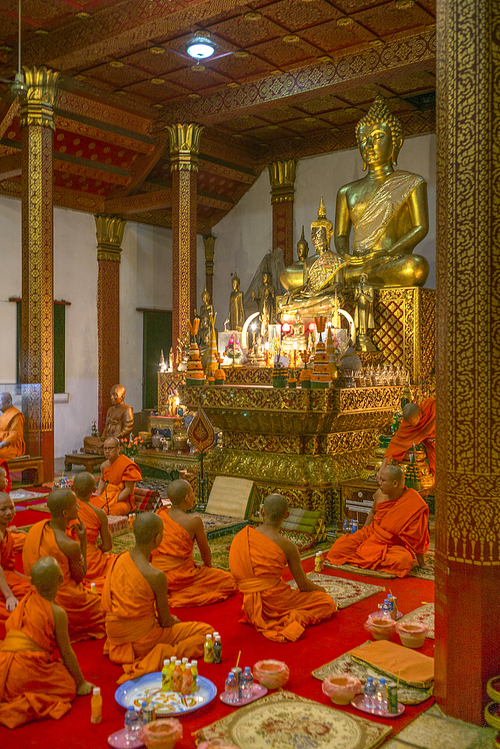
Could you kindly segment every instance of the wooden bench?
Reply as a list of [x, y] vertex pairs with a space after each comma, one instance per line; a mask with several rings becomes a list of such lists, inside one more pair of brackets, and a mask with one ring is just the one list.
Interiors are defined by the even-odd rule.
[[102, 454], [96, 454], [79, 452], [75, 454], [65, 454], [65, 471], [72, 470], [73, 465], [84, 465], [85, 470], [93, 474], [95, 467], [101, 465], [106, 460], [106, 456]]
[[31, 483], [35, 486], [39, 486], [43, 484], [44, 478], [44, 473], [43, 458], [40, 456], [33, 457], [33, 456], [26, 455], [15, 458], [13, 458], [7, 461], [9, 470], [9, 472], [17, 472], [32, 469], [36, 470], [37, 474], [36, 481]]

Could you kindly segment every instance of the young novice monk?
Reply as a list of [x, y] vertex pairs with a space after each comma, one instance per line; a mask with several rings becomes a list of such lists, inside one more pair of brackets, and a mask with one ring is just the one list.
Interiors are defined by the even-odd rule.
[[[223, 600], [236, 591], [236, 584], [231, 574], [222, 570], [211, 567], [211, 553], [203, 523], [199, 515], [186, 513], [196, 504], [193, 489], [187, 481], [180, 479], [169, 483], [167, 494], [172, 504], [171, 509], [164, 507], [157, 512], [163, 523], [163, 538], [159, 547], [152, 552], [151, 562], [154, 567], [166, 573], [168, 585], [169, 604], [174, 607], [203, 605]], [[192, 557], [195, 539], [205, 566], [197, 566]]]
[[151, 552], [161, 544], [163, 533], [163, 523], [155, 513], [144, 512], [137, 516], [134, 527], [136, 546], [129, 552], [124, 552], [114, 558], [107, 575], [102, 596], [102, 607], [106, 614], [106, 630], [108, 638], [104, 650], [114, 663], [122, 664], [125, 674], [117, 683], [149, 673], [161, 670], [164, 658], [172, 656], [194, 658], [202, 655], [206, 634], [214, 632], [212, 626], [199, 622], [180, 622], [178, 618], [170, 614], [167, 590], [167, 580], [164, 573], [153, 568], [149, 562]]
[[15, 570], [15, 544], [13, 534], [6, 528], [16, 515], [14, 502], [8, 493], [1, 491], [0, 496], [0, 624], [7, 619], [23, 597], [29, 591], [30, 585], [29, 579]]
[[[29, 574], [32, 567], [39, 558], [45, 556], [52, 556], [59, 562], [64, 578], [57, 594], [56, 603], [68, 613], [70, 638], [74, 641], [92, 638], [100, 639], [105, 636], [104, 615], [101, 611], [99, 597], [88, 592], [82, 584], [86, 571], [86, 527], [78, 519], [78, 506], [75, 494], [70, 489], [55, 489], [48, 495], [47, 504], [51, 514], [51, 520], [43, 520], [32, 526], [27, 536], [23, 552], [24, 573]], [[66, 535], [67, 528], [72, 520], [78, 520], [75, 529], [79, 541], [73, 540]]]
[[[87, 569], [83, 584], [89, 588], [91, 583], [95, 583], [97, 592], [101, 594], [107, 570], [112, 560], [112, 555], [105, 554], [112, 549], [112, 541], [108, 525], [108, 517], [103, 510], [90, 504], [90, 499], [95, 489], [94, 477], [88, 472], [82, 471], [76, 474], [73, 483], [73, 490], [77, 499], [79, 520], [85, 525], [87, 533], [87, 542], [86, 551]], [[97, 546], [97, 541], [100, 536], [102, 545]]]
[[[59, 586], [63, 580], [63, 575], [57, 561], [50, 557], [42, 557], [31, 568], [31, 588], [6, 623], [6, 638], [0, 646], [0, 723], [11, 728], [32, 720], [49, 716], [58, 719], [68, 712], [76, 695], [88, 695], [93, 685], [85, 681], [69, 639], [67, 613], [54, 602]], [[61, 658], [55, 657], [57, 649]]]
[[[288, 501], [283, 495], [275, 494], [268, 496], [264, 501], [262, 510], [263, 524], [257, 528], [247, 526], [236, 535], [232, 542], [229, 555], [230, 570], [237, 581], [239, 590], [243, 593], [243, 610], [247, 621], [267, 638], [279, 642], [298, 640], [307, 625], [314, 624], [331, 617], [336, 610], [335, 602], [322, 588], [308, 579], [302, 569], [299, 552], [295, 544], [280, 534], [281, 523], [288, 515]], [[294, 590], [282, 580], [282, 572], [287, 564], [300, 590]]]

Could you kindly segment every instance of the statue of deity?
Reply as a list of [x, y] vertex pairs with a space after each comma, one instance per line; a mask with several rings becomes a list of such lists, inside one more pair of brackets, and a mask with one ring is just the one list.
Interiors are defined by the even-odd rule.
[[[349, 259], [349, 264], [345, 271], [345, 283], [351, 285], [357, 284], [362, 272], [367, 274], [369, 283], [380, 287], [387, 286], [404, 287], [424, 285], [429, 273], [429, 264], [425, 257], [412, 254], [416, 245], [425, 238], [428, 231], [427, 184], [421, 176], [408, 172], [394, 169], [403, 141], [402, 127], [399, 121], [389, 110], [382, 96], [378, 95], [367, 113], [357, 124], [356, 133], [358, 144], [367, 174], [361, 179], [345, 185], [338, 190], [334, 240], [339, 254]], [[352, 225], [354, 233], [354, 240], [349, 255], [349, 237]]]
[[360, 281], [355, 291], [354, 299], [355, 307], [354, 320], [357, 332], [356, 343], [357, 350], [366, 351], [377, 351], [369, 336], [369, 330], [375, 327], [373, 310], [374, 300], [374, 288], [368, 282], [368, 277], [366, 273], [362, 273], [360, 277]]
[[83, 452], [97, 454], [102, 453], [105, 440], [111, 437], [114, 437], [119, 440], [127, 439], [132, 431], [134, 421], [133, 408], [124, 402], [125, 388], [119, 384], [111, 387], [111, 406], [107, 412], [105, 426], [101, 435], [96, 437], [89, 436], [84, 438], [84, 445]]
[[266, 268], [262, 273], [262, 284], [259, 288], [256, 294], [252, 291], [252, 299], [256, 300], [258, 304], [261, 327], [260, 332], [261, 336], [267, 336], [269, 325], [275, 323], [275, 300], [276, 296], [275, 289], [271, 281], [271, 273]]
[[245, 315], [243, 293], [240, 289], [240, 281], [235, 268], [235, 273], [232, 280], [233, 291], [231, 292], [229, 306], [229, 329], [241, 332], [246, 318]]
[[250, 352], [248, 359], [248, 366], [266, 367], [266, 354], [261, 335], [258, 335], [254, 344]]
[[200, 349], [206, 349], [210, 345], [211, 339], [212, 321], [214, 313], [213, 305], [211, 304], [210, 295], [205, 286], [202, 296], [203, 303], [200, 309], [200, 315], [199, 313], [200, 323], [198, 331], [196, 336], [196, 340]]
[[298, 288], [302, 287], [304, 283], [303, 277], [304, 269], [304, 264], [309, 252], [309, 247], [304, 235], [304, 226], [302, 226], [302, 234], [300, 239], [297, 244], [297, 250], [298, 260], [284, 270], [280, 276], [280, 281], [282, 285], [288, 292]]

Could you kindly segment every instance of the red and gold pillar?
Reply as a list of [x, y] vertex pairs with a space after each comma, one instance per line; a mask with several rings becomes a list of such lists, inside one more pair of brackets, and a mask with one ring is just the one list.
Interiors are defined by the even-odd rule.
[[121, 246], [126, 220], [116, 216], [95, 215], [96, 228], [98, 271], [97, 311], [98, 323], [98, 427], [100, 433], [104, 429], [109, 402], [111, 388], [120, 382], [120, 307], [119, 278], [121, 254]]
[[203, 236], [205, 255], [206, 288], [210, 296], [211, 303], [213, 303], [213, 286], [214, 264], [214, 257], [216, 237], [212, 235]]
[[271, 185], [271, 198], [273, 213], [273, 249], [279, 247], [283, 249], [285, 268], [293, 263], [293, 209], [296, 160], [285, 160], [269, 163], [268, 167]]
[[173, 283], [172, 340], [175, 349], [178, 339], [183, 339], [186, 333], [188, 321], [192, 318], [196, 306], [197, 276], [196, 236], [197, 232], [197, 183], [198, 161], [201, 133], [204, 127], [193, 124], [176, 124], [167, 126], [170, 142], [170, 152], [172, 183]]
[[24, 69], [28, 92], [20, 101], [20, 116], [22, 155], [22, 375], [24, 383], [40, 383], [42, 407], [38, 408], [37, 397], [28, 397], [27, 436], [27, 450], [32, 454], [41, 454], [44, 459], [44, 470], [46, 479], [52, 479], [54, 471], [54, 326], [53, 303], [53, 133], [55, 129], [53, 111], [59, 74], [44, 67]]
[[437, 98], [437, 353], [436, 360], [437, 402], [436, 549], [435, 696], [440, 706], [448, 716], [482, 724], [487, 679], [499, 673], [498, 656], [500, 644], [500, 419], [500, 180], [500, 93], [495, 76], [500, 68], [499, 38], [500, 22], [496, 0], [438, 0]]

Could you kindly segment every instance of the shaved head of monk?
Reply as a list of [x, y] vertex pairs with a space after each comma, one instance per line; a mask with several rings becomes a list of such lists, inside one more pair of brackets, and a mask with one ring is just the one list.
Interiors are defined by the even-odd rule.
[[[134, 526], [134, 534], [137, 546], [147, 546], [153, 543], [158, 536], [163, 536], [163, 523], [160, 517], [154, 513], [150, 512], [144, 512], [137, 515]], [[161, 543], [161, 537], [158, 544]]]
[[65, 488], [60, 489], [53, 489], [47, 497], [47, 504], [52, 517], [53, 518], [58, 518], [65, 512], [66, 512], [73, 516], [68, 519], [73, 519], [77, 517], [77, 506], [76, 497], [72, 490]]
[[167, 491], [167, 495], [173, 505], [176, 506], [180, 505], [183, 499], [190, 494], [191, 490], [191, 486], [188, 481], [183, 479], [179, 479], [171, 482], [168, 486]]
[[30, 571], [31, 582], [41, 596], [45, 598], [50, 597], [54, 597], [56, 592], [63, 580], [63, 575], [60, 567], [56, 559], [50, 556], [46, 556], [39, 559], [32, 567]]
[[277, 494], [272, 494], [264, 499], [263, 506], [265, 514], [265, 519], [271, 523], [279, 523], [284, 519], [288, 512], [288, 500], [283, 495]]
[[0, 526], [6, 527], [12, 520], [16, 514], [14, 502], [9, 494], [5, 492], [0, 492]]
[[92, 494], [95, 489], [95, 481], [93, 475], [86, 471], [81, 471], [75, 475], [73, 482], [73, 491], [79, 499], [86, 498]]
[[378, 480], [378, 484], [382, 492], [391, 499], [399, 498], [403, 492], [404, 488], [404, 474], [400, 467], [395, 465], [387, 465], [380, 473]]
[[403, 420], [410, 425], [413, 426], [417, 425], [419, 422], [422, 414], [418, 405], [414, 403], [409, 403], [404, 406], [402, 414], [403, 416]]
[[4, 468], [0, 466], [0, 491], [4, 492], [7, 487], [8, 483], [7, 473], [5, 469]]

